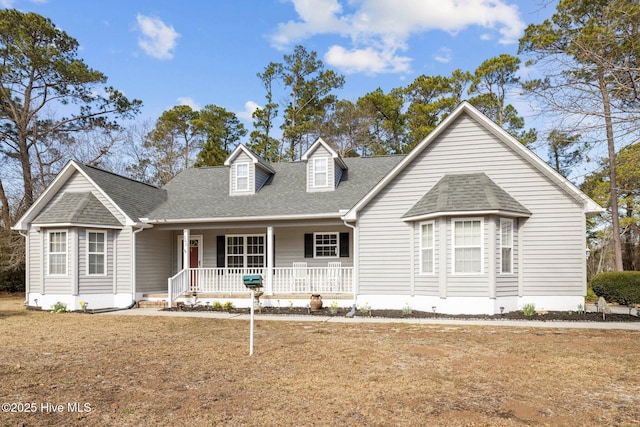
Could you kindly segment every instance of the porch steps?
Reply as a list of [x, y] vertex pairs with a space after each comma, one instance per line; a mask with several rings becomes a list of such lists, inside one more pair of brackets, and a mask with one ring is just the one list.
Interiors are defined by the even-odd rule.
[[137, 302], [137, 308], [167, 308], [168, 304], [166, 301], [148, 300], [142, 300]]

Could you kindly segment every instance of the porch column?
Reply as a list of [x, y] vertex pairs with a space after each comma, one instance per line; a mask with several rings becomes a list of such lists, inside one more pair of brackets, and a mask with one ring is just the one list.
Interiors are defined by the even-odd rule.
[[[183, 246], [182, 250], [183, 262], [183, 269], [190, 269], [190, 229], [183, 229]], [[189, 291], [191, 288], [191, 274], [189, 273], [187, 275], [188, 287]]]
[[274, 258], [274, 253], [273, 246], [274, 248], [273, 227], [268, 225], [267, 230], [267, 243], [266, 252], [267, 250], [266, 259], [267, 260], [266, 267], [266, 274], [265, 295], [273, 295], [273, 280]]

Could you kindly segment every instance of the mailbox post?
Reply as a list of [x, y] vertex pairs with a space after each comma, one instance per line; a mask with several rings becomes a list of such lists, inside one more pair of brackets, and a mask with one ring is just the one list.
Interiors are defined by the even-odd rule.
[[262, 275], [244, 275], [243, 278], [244, 285], [251, 291], [250, 328], [250, 346], [249, 355], [252, 356], [253, 354], [254, 330], [254, 312], [255, 290], [262, 287]]

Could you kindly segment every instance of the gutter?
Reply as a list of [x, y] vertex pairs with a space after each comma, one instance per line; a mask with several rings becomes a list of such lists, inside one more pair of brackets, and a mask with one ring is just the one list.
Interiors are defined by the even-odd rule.
[[342, 218], [344, 225], [352, 229], [353, 229], [353, 275], [352, 279], [353, 293], [353, 305], [355, 308], [357, 297], [357, 287], [359, 272], [359, 253], [357, 250], [359, 243], [359, 231], [356, 225], [352, 225], [347, 222], [344, 218]]

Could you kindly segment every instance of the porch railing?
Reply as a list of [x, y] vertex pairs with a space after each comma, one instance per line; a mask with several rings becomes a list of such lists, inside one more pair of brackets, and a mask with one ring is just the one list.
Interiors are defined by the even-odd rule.
[[[353, 293], [353, 267], [330, 268], [326, 267], [309, 267], [304, 269], [289, 267], [278, 267], [273, 269], [272, 287], [270, 291], [275, 294], [286, 294], [335, 293]], [[243, 275], [258, 274], [263, 275], [263, 291], [270, 292], [267, 288], [266, 268], [190, 268], [182, 271], [168, 279], [168, 286], [170, 302], [172, 302], [181, 295], [194, 292], [203, 293], [249, 293], [243, 283]]]

